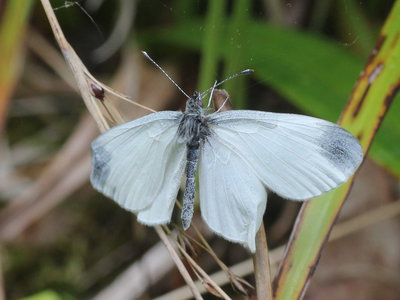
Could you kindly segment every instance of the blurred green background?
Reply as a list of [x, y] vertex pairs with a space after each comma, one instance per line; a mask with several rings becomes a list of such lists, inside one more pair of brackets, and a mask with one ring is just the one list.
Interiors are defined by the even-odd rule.
[[[82, 60], [95, 77], [107, 83], [124, 73], [123, 68], [136, 68], [139, 64], [127, 65], [126, 55], [142, 61], [138, 50], [146, 50], [161, 66], [171, 66], [177, 81], [187, 93], [208, 88], [215, 82], [247, 68], [254, 69], [254, 74], [240, 77], [226, 83], [224, 87], [229, 93], [236, 109], [246, 108], [279, 112], [294, 112], [312, 115], [336, 122], [373, 48], [378, 35], [394, 1], [319, 0], [197, 1], [178, 0], [114, 1], [87, 0], [74, 3], [66, 1], [51, 1], [66, 37]], [[50, 210], [44, 210], [17, 235], [3, 243], [3, 267], [4, 289], [8, 299], [16, 299], [33, 295], [27, 299], [83, 299], [95, 295], [158, 240], [152, 229], [135, 225], [133, 230], [130, 214], [121, 210], [113, 203], [94, 192], [87, 182], [83, 182]], [[43, 52], [41, 57], [34, 49], [39, 35], [57, 48], [46, 17], [39, 1], [11, 0], [0, 3], [0, 51], [5, 59], [0, 64], [3, 84], [10, 92], [9, 101], [3, 100], [5, 130], [3, 136], [3, 162], [6, 176], [1, 187], [2, 204], [5, 208], [31, 185], [51, 162], [71, 134], [84, 113], [85, 108], [80, 99], [52, 67], [53, 57]], [[400, 175], [400, 107], [397, 96], [368, 154], [374, 161], [396, 177]], [[173, 89], [172, 96], [141, 103], [157, 109], [179, 109], [186, 99]], [[143, 300], [180, 286], [179, 274], [174, 274], [161, 284], [144, 294]], [[238, 245], [223, 255], [226, 263], [239, 261], [247, 255]], [[160, 81], [148, 75], [142, 76], [137, 88], [158, 89]], [[275, 221], [281, 208], [279, 204], [269, 210], [268, 225]], [[13, 62], [12, 57], [19, 50], [14, 74], [9, 74], [10, 68], [5, 62]], [[0, 216], [0, 225], [6, 226], [11, 213]], [[2, 51], [9, 45], [13, 42], [14, 51]], [[156, 69], [147, 62], [142, 63], [148, 69]], [[222, 241], [214, 241], [220, 247], [227, 247]], [[18, 7], [12, 8], [11, 1]]]

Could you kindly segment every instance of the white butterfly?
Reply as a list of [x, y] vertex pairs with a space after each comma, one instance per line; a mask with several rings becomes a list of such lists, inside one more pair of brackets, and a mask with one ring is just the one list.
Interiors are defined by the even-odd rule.
[[[255, 253], [255, 235], [261, 224], [267, 201], [268, 190], [290, 200], [304, 200], [321, 195], [347, 181], [362, 162], [363, 154], [361, 146], [353, 136], [337, 124], [308, 116], [244, 110], [217, 112], [205, 115], [202, 108], [203, 94], [196, 93], [187, 100], [185, 112], [173, 111], [156, 112], [115, 127], [99, 136], [92, 144], [92, 164], [91, 181], [94, 188], [111, 198], [124, 208], [137, 214], [138, 221], [147, 225], [156, 225], [169, 223], [182, 178], [186, 169], [186, 183], [183, 201], [182, 218], [184, 230], [190, 226], [194, 205], [196, 168], [199, 164], [199, 192], [201, 213], [204, 220], [213, 231], [227, 240], [240, 243]], [[145, 52], [144, 55], [165, 73]], [[241, 74], [250, 72], [245, 69]], [[177, 84], [166, 74], [175, 85]]]

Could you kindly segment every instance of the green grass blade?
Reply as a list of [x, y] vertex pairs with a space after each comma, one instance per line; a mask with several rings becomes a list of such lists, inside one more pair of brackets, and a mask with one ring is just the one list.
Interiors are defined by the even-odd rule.
[[[400, 57], [400, 1], [397, 1], [382, 30], [377, 42], [376, 47], [365, 68], [339, 121], [341, 125], [358, 137], [365, 152], [369, 149], [373, 139], [400, 85], [400, 69], [398, 65]], [[323, 247], [351, 186], [351, 181], [339, 188], [304, 204], [295, 225], [285, 257], [275, 284], [274, 294], [276, 300], [298, 299], [303, 296], [314, 271]]]
[[0, 132], [2, 131], [4, 124], [7, 112], [9, 100], [13, 91], [20, 72], [21, 62], [23, 54], [22, 49], [24, 35], [28, 21], [29, 14], [33, 1], [29, 0], [11, 0], [13, 1], [8, 1], [5, 7], [0, 25], [0, 58], [1, 62], [0, 67]]
[[[206, 22], [205, 26], [201, 53], [202, 55], [198, 87], [199, 91], [204, 91], [212, 86], [216, 77], [217, 65], [221, 54], [218, 48], [220, 44], [221, 34], [221, 29], [225, 19], [225, 14], [226, 0], [221, 0], [219, 1], [211, 1], [208, 3], [209, 7], [207, 13]], [[192, 36], [196, 38], [200, 36]], [[193, 35], [192, 31], [191, 35]]]
[[[247, 39], [246, 35], [249, 19], [250, 3], [246, 0], [237, 0], [234, 4], [233, 14], [229, 23], [228, 34], [228, 40], [227, 38], [225, 47], [227, 48], [225, 58], [225, 62], [224, 75], [222, 79], [228, 78], [230, 76], [247, 68], [246, 63], [244, 59], [246, 55], [246, 49], [245, 40]], [[242, 76], [224, 83], [224, 88], [228, 91], [231, 96], [231, 99], [236, 109], [245, 109], [245, 83], [246, 77]]]

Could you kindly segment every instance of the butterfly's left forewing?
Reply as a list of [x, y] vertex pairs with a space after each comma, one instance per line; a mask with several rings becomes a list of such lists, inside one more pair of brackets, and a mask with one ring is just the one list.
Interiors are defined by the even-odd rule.
[[305, 200], [317, 196], [334, 188], [348, 180], [361, 163], [363, 155], [361, 146], [351, 134], [336, 124], [316, 118], [293, 114], [283, 114], [253, 111], [238, 110], [209, 115], [213, 124], [212, 131], [216, 139], [227, 148], [231, 148], [240, 159], [264, 184], [267, 188], [285, 198], [296, 200]]
[[151, 114], [141, 118], [115, 127], [99, 136], [92, 144], [92, 166], [91, 181], [93, 186], [98, 190], [115, 201], [124, 208], [138, 214], [138, 220], [143, 223], [149, 225], [164, 224], [169, 222], [184, 170], [186, 147], [184, 143], [178, 141], [177, 135], [179, 112], [165, 111]]

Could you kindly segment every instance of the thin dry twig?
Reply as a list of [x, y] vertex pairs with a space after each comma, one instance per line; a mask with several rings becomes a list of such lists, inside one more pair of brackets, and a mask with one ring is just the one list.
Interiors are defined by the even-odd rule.
[[[188, 241], [193, 242], [200, 247], [210, 255], [213, 256], [212, 257], [226, 275], [231, 282], [234, 287], [244, 294], [248, 294], [244, 291], [247, 289], [243, 286], [253, 289], [254, 287], [246, 281], [235, 274], [231, 271], [229, 267], [224, 264], [219, 258], [205, 238], [196, 225], [192, 223], [191, 227], [195, 232], [199, 240], [199, 241], [187, 234], [181, 229], [181, 235], [188, 239]], [[176, 203], [179, 209], [183, 209], [181, 205], [177, 200]], [[227, 104], [230, 105], [232, 104]]]
[[248, 289], [254, 289], [254, 287], [249, 283], [238, 275], [233, 272], [229, 267], [222, 262], [201, 233], [196, 226], [193, 226], [195, 231], [197, 235], [200, 240], [200, 242], [197, 241], [191, 238], [192, 240], [198, 244], [206, 251], [210, 254], [221, 269], [226, 275], [229, 280], [235, 289], [243, 294], [248, 296]]
[[[183, 247], [178, 244], [177, 245], [182, 254], [195, 270], [197, 272], [201, 275], [202, 280], [207, 286], [210, 285], [215, 291], [218, 295], [224, 299], [231, 299], [219, 286], [219, 285], [215, 283], [207, 273], [197, 264], [183, 248]], [[208, 287], [207, 290], [209, 290]]]
[[[226, 279], [228, 279], [236, 290], [240, 291], [243, 295], [248, 295], [246, 288], [249, 289], [254, 289], [254, 287], [246, 281], [239, 276], [232, 272], [228, 266], [227, 266], [220, 260], [196, 225], [192, 223], [191, 227], [195, 232], [200, 241], [199, 241], [192, 237], [182, 230], [180, 230], [178, 237], [185, 238], [188, 243], [193, 242], [202, 249], [212, 256], [215, 261], [226, 275]], [[188, 255], [185, 249], [181, 247], [178, 240], [173, 240], [177, 245], [181, 251], [185, 252], [184, 256]], [[201, 280], [203, 287], [208, 286], [208, 281]], [[182, 209], [182, 205], [177, 200], [176, 203], [179, 209]], [[165, 231], [169, 234], [168, 227], [164, 226]], [[192, 268], [200, 268], [196, 263], [196, 267], [192, 265]], [[219, 286], [212, 280], [212, 285]], [[218, 293], [219, 287], [214, 289]], [[194, 251], [192, 246], [190, 251]], [[192, 259], [187, 262], [191, 263]], [[208, 291], [213, 292], [208, 289]]]
[[[177, 300], [188, 299], [190, 296], [190, 292], [186, 286], [185, 286], [153, 299], [156, 300]], [[245, 276], [251, 274], [253, 271], [253, 259], [249, 259], [229, 267], [231, 271], [239, 276]], [[274, 271], [276, 270], [284, 252], [284, 246], [276, 248], [270, 252], [270, 259], [272, 270]], [[222, 270], [210, 275], [209, 275], [212, 280], [220, 286], [227, 284], [231, 280], [227, 279], [225, 271]], [[195, 283], [200, 292], [203, 293], [208, 292], [201, 281], [196, 281]]]
[[253, 256], [254, 272], [256, 284], [256, 290], [258, 299], [273, 300], [272, 293], [272, 286], [271, 284], [272, 280], [270, 268], [269, 256], [268, 245], [267, 246], [264, 224], [262, 223], [256, 235], [256, 252]]
[[175, 263], [178, 268], [178, 269], [185, 280], [192, 293], [196, 300], [197, 299], [203, 299], [201, 295], [197, 289], [191, 277], [180, 258], [179, 257], [171, 243], [168, 237], [163, 230], [161, 226], [154, 226], [155, 230], [161, 239], [162, 241], [169, 251], [171, 256]]

